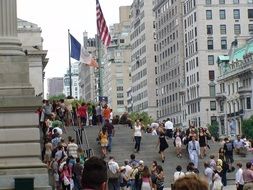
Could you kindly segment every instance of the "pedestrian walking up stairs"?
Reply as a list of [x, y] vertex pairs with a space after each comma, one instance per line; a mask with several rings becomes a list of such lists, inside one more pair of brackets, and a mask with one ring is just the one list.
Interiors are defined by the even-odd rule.
[[[185, 146], [183, 146], [183, 157], [179, 159], [176, 155], [175, 150], [172, 139], [168, 139], [169, 147], [165, 152], [165, 161], [163, 164], [161, 161], [160, 155], [158, 154], [159, 146], [156, 148], [158, 140], [158, 136], [153, 136], [150, 134], [145, 133], [142, 138], [140, 152], [135, 154], [137, 160], [143, 160], [146, 165], [150, 166], [153, 160], [156, 160], [163, 168], [166, 176], [165, 183], [165, 187], [169, 187], [173, 181], [173, 176], [175, 169], [177, 165], [181, 165], [184, 171], [186, 171], [186, 167], [189, 161], [188, 157], [188, 153], [186, 151]], [[108, 155], [106, 159], [107, 161], [110, 156], [114, 156], [119, 165], [123, 165], [124, 160], [130, 158], [130, 154], [134, 153], [133, 130], [123, 125], [115, 125], [115, 135], [112, 140], [112, 151]], [[87, 137], [89, 142], [89, 146], [93, 149], [94, 155], [100, 156], [100, 147], [96, 139], [98, 137], [99, 127], [96, 126], [92, 127], [86, 127]], [[207, 158], [199, 160], [199, 167], [200, 175], [203, 175], [204, 167], [203, 168], [204, 162], [209, 160], [209, 155], [213, 154], [217, 157], [220, 144], [216, 142], [209, 142], [210, 148], [207, 153]], [[242, 158], [238, 156], [235, 156], [235, 164], [239, 161], [243, 163], [244, 167], [247, 161], [252, 157], [249, 154], [246, 158]], [[231, 173], [228, 173], [227, 177], [228, 179], [228, 184], [234, 184], [235, 172]]]

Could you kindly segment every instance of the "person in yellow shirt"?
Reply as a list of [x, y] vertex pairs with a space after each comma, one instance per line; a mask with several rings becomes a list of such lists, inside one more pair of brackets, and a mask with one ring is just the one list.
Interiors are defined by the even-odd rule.
[[101, 133], [100, 131], [99, 136], [101, 148], [102, 157], [105, 158], [107, 153], [108, 140], [108, 136], [107, 129], [104, 127], [103, 126]]

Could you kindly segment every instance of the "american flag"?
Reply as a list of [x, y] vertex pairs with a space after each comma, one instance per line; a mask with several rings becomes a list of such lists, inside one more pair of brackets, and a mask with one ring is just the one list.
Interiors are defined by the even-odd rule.
[[96, 0], [96, 10], [97, 20], [97, 24], [98, 34], [103, 43], [106, 47], [108, 47], [111, 41], [111, 37], [109, 33], [108, 26], [107, 28], [106, 22], [104, 18], [102, 10], [100, 6], [99, 0]]

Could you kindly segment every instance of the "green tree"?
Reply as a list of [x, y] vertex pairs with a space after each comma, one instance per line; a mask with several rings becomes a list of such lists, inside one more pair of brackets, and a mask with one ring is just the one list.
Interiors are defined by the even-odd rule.
[[215, 122], [213, 122], [212, 125], [208, 125], [208, 129], [211, 135], [212, 136], [216, 139], [214, 140], [218, 140], [219, 136], [219, 125], [217, 121]]
[[252, 139], [253, 139], [253, 116], [252, 116], [248, 119], [244, 119], [242, 123], [242, 132], [247, 138]]
[[143, 124], [146, 126], [149, 124], [151, 124], [153, 121], [152, 117], [150, 116], [145, 112], [140, 112], [142, 113], [136, 112], [131, 112], [130, 115], [129, 115], [132, 121], [133, 122], [138, 119], [141, 119]]
[[55, 100], [65, 99], [65, 94], [58, 94], [60, 95], [50, 96], [49, 99], [50, 101]]

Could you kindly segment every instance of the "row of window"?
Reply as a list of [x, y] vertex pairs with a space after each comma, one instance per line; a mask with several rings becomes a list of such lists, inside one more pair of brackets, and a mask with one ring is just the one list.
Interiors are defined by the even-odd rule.
[[135, 52], [131, 57], [131, 59], [132, 61], [137, 60], [138, 62], [139, 57], [146, 52], [146, 45], [144, 45], [144, 46], [140, 48], [136, 51]]
[[139, 68], [143, 65], [146, 64], [146, 57], [144, 57], [141, 59], [136, 61], [131, 68], [131, 72], [132, 72]]
[[147, 90], [144, 91], [132, 97], [134, 103], [143, 99], [144, 97], [145, 99], [148, 95], [148, 94]]
[[137, 105], [133, 107], [133, 111], [135, 112], [139, 112], [140, 111], [148, 108], [148, 101], [145, 101], [145, 102], [138, 104]]
[[158, 63], [158, 66], [156, 72], [157, 74], [162, 73], [169, 69], [174, 67], [178, 64], [179, 60], [179, 55], [175, 55], [177, 56], [173, 56], [171, 59], [167, 60], [163, 63], [162, 64]]
[[189, 76], [187, 76], [187, 87], [189, 87], [191, 85], [196, 84], [194, 83], [199, 82], [199, 73], [198, 71], [195, 75], [195, 73]]
[[[161, 88], [160, 95], [168, 94], [174, 92], [174, 90], [175, 90], [180, 87], [180, 79], [177, 80], [179, 81], [175, 81], [171, 82], [170, 83], [166, 85]], [[160, 90], [156, 89], [156, 96], [159, 96], [159, 91]]]
[[134, 86], [132, 86], [132, 91], [135, 92], [147, 86], [147, 79], [146, 79], [142, 81], [141, 82]]
[[157, 106], [163, 106], [170, 103], [174, 103], [174, 102], [179, 100], [180, 102], [180, 95], [179, 97], [178, 93], [177, 93], [170, 95], [159, 100], [157, 100]]
[[[223, 50], [226, 50], [227, 48], [227, 39], [225, 38], [221, 38], [220, 44], [220, 48]], [[212, 38], [209, 38], [207, 41], [207, 49], [209, 50], [213, 50], [214, 48], [214, 43]]]
[[179, 67], [176, 68], [171, 70], [160, 76], [156, 78], [156, 81], [157, 85], [161, 84], [168, 81], [169, 80], [170, 80], [179, 76], [180, 75], [180, 71]]
[[[177, 0], [167, 0], [167, 2], [160, 8], [155, 11], [155, 15], [156, 19], [162, 14], [166, 12], [176, 1]], [[159, 1], [161, 0], [156, 0], [156, 3], [159, 4], [160, 2]]]
[[[220, 11], [219, 9], [219, 16], [220, 20], [225, 20], [226, 18], [226, 11], [225, 9], [221, 9]], [[234, 19], [240, 19], [240, 10], [238, 9], [234, 9], [233, 11], [233, 15]], [[212, 20], [212, 10], [206, 10], [206, 19], [208, 20]], [[248, 18], [251, 19], [253, 18], [253, 9], [248, 9]]]
[[[212, 0], [206, 0], [206, 5], [211, 5], [212, 4]], [[233, 0], [233, 4], [240, 4], [240, 0]], [[224, 0], [219, 0], [219, 4], [226, 4], [226, 1]], [[248, 4], [253, 4], [253, 0], [248, 0]]]
[[199, 66], [198, 59], [198, 57], [196, 57], [190, 60], [188, 61], [190, 62], [186, 62], [186, 72], [190, 71], [194, 69], [196, 69], [194, 68]]
[[168, 115], [174, 114], [178, 112], [181, 112], [181, 104], [177, 104], [169, 107], [166, 107], [161, 110], [159, 110], [157, 114], [158, 114], [158, 118], [161, 117], [170, 116]]
[[132, 81], [133, 83], [141, 79], [141, 78], [146, 76], [147, 74], [147, 68], [144, 69], [140, 71], [134, 75], [132, 77]]

